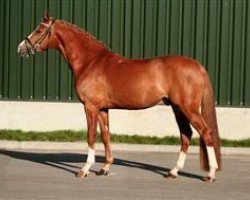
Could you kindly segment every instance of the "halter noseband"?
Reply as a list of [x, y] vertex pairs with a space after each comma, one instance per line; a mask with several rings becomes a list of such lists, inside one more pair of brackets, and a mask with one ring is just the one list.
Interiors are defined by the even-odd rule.
[[37, 45], [39, 45], [43, 42], [47, 35], [51, 36], [50, 35], [51, 33], [51, 29], [53, 24], [55, 20], [53, 19], [50, 25], [47, 24], [42, 22], [41, 24], [48, 27], [48, 29], [44, 32], [46, 33], [42, 34], [33, 44], [31, 41], [28, 37], [25, 37], [24, 39], [26, 46], [29, 55], [33, 54], [37, 52]]

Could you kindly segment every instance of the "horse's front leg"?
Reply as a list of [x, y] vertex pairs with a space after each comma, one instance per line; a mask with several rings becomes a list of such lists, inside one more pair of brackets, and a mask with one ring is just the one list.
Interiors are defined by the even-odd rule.
[[109, 171], [114, 159], [113, 158], [111, 148], [110, 136], [109, 127], [109, 123], [108, 110], [103, 110], [105, 111], [101, 111], [98, 116], [98, 121], [101, 129], [101, 133], [103, 142], [105, 149], [105, 153], [106, 161], [102, 168], [97, 174], [98, 175], [108, 175]]
[[89, 171], [91, 167], [95, 162], [95, 150], [96, 132], [97, 125], [98, 111], [92, 106], [87, 106], [85, 105], [86, 118], [87, 118], [88, 131], [87, 135], [88, 141], [88, 153], [87, 160], [85, 164], [82, 168], [76, 175], [77, 177], [82, 178], [86, 177], [89, 175]]

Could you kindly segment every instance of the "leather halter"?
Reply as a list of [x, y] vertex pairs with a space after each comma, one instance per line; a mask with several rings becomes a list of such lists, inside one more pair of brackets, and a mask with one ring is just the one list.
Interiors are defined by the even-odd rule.
[[33, 54], [37, 52], [37, 48], [38, 46], [36, 45], [40, 45], [49, 34], [50, 37], [52, 26], [55, 20], [52, 20], [51, 24], [49, 25], [42, 22], [41, 24], [43, 24], [43, 25], [48, 27], [46, 31], [33, 43], [32, 42], [28, 37], [25, 37], [24, 39], [26, 47], [28, 51], [29, 56], [30, 55]]

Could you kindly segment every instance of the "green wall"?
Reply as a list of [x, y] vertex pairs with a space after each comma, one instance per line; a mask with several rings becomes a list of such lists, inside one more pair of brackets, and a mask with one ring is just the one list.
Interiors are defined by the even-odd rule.
[[73, 86], [74, 82], [72, 75], [65, 62], [58, 52], [51, 50], [46, 53], [37, 55], [29, 59], [21, 58], [17, 56], [16, 52], [19, 42], [33, 30], [42, 19], [44, 10], [48, 9], [52, 16], [72, 22], [86, 29], [109, 46], [114, 51], [130, 58], [145, 58], [169, 54], [181, 54], [193, 57], [206, 66], [216, 91], [216, 101], [219, 106], [232, 106], [236, 107], [243, 106], [250, 107], [250, 1], [246, 0], [49, 0], [0, 0], [0, 7], [0, 100], [27, 100], [50, 101], [77, 101]]

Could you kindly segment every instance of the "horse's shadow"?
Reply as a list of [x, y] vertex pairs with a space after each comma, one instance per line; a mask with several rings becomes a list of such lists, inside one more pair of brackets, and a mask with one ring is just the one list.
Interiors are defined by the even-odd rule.
[[[16, 159], [25, 160], [53, 167], [66, 171], [70, 173], [76, 174], [80, 167], [76, 165], [73, 165], [76, 163], [83, 163], [85, 159], [86, 161], [87, 155], [83, 154], [75, 153], [47, 153], [29, 152], [10, 150], [0, 149], [0, 154], [2, 154]], [[117, 165], [132, 168], [136, 168], [149, 171], [166, 177], [166, 173], [170, 171], [170, 168], [167, 168], [155, 165], [147, 164], [145, 163], [132, 161], [116, 158], [114, 161], [114, 165]], [[195, 179], [202, 180], [202, 176], [182, 171], [180, 171], [179, 176], [187, 177], [190, 178]], [[99, 163], [104, 163], [106, 159], [102, 156], [96, 156], [96, 162]], [[96, 171], [92, 170], [92, 172], [96, 173]]]

